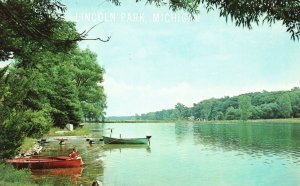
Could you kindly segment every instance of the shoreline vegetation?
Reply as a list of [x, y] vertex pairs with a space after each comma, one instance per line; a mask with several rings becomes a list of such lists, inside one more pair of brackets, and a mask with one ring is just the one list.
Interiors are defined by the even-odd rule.
[[[56, 184], [51, 180], [47, 178], [46, 178], [42, 180], [36, 180], [32, 179], [32, 177], [30, 169], [19, 169], [21, 170], [16, 169], [11, 165], [5, 164], [0, 162], [0, 185], [3, 186], [42, 186], [52, 186]], [[61, 184], [63, 185], [61, 186], [71, 186], [73, 185], [71, 179], [70, 179]]]
[[169, 121], [184, 120], [198, 121], [241, 120], [245, 121], [249, 120], [266, 119], [275, 119], [296, 118], [300, 117], [300, 87], [293, 87], [291, 90], [252, 92], [230, 97], [226, 96], [221, 98], [214, 98], [203, 100], [197, 103], [194, 103], [193, 106], [189, 107], [181, 103], [177, 103], [174, 108], [157, 111], [141, 114], [137, 114], [130, 116], [111, 116], [106, 118], [106, 120], [147, 120]]
[[132, 123], [137, 123], [135, 124], [144, 123], [154, 123], [161, 124], [176, 123], [180, 123], [184, 124], [188, 123], [197, 124], [226, 124], [243, 123], [247, 124], [258, 123], [287, 123], [300, 124], [300, 118], [286, 118], [284, 119], [259, 119], [243, 121], [241, 120], [224, 120], [202, 121], [180, 120], [114, 120], [99, 122], [89, 122], [81, 123], [85, 126], [81, 128], [77, 127], [75, 130], [71, 131], [65, 130], [58, 128], [54, 127], [50, 129], [46, 136], [85, 136], [89, 134], [92, 129], [91, 124], [102, 123], [102, 124], [111, 123], [121, 124]]
[[100, 122], [98, 123], [188, 123], [201, 124], [205, 124], [212, 123], [210, 124], [216, 123], [214, 124], [237, 123], [242, 123], [240, 122], [247, 123], [299, 123], [300, 125], [300, 118], [283, 118], [279, 119], [256, 119], [244, 121], [240, 120], [219, 120], [201, 121], [182, 120], [115, 120]]

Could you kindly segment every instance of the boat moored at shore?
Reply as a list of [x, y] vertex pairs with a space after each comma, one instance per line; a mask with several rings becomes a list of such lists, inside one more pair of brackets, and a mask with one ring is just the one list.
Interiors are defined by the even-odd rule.
[[144, 138], [115, 138], [104, 136], [103, 137], [104, 144], [150, 144], [150, 140], [151, 136], [147, 136]]
[[57, 156], [55, 157], [42, 157], [22, 158], [16, 158], [11, 160], [7, 160], [6, 163], [12, 164], [15, 168], [22, 169], [20, 168], [40, 169], [47, 169], [60, 168], [64, 168], [79, 167], [83, 164], [82, 161], [81, 157], [80, 157], [73, 159], [69, 157], [65, 156]]

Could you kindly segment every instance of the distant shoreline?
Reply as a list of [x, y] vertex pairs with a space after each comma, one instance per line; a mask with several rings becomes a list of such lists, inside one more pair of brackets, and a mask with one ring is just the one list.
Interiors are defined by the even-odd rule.
[[201, 123], [242, 123], [283, 123], [299, 123], [300, 125], [300, 118], [289, 118], [285, 119], [265, 119], [249, 120], [245, 121], [237, 120], [218, 120], [204, 121], [200, 121], [182, 120], [141, 120], [115, 120], [100, 122], [101, 123], [184, 123], [182, 122], [191, 123], [196, 123], [194, 124]]

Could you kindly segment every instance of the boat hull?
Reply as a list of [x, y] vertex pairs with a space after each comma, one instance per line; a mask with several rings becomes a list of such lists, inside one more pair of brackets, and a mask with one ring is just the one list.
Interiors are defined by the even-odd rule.
[[103, 140], [105, 144], [147, 144], [149, 143], [149, 139], [147, 138], [114, 138], [103, 136]]
[[66, 156], [60, 156], [58, 157], [47, 157], [27, 158], [18, 158], [11, 160], [7, 160], [6, 162], [11, 164], [16, 168], [21, 169], [21, 168], [40, 169], [48, 169], [63, 168], [80, 167], [81, 165], [81, 159], [72, 159]]

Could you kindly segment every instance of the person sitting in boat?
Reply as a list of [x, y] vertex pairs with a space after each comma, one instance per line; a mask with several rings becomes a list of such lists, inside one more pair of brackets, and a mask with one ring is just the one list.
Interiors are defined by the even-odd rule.
[[72, 151], [69, 155], [69, 157], [72, 159], [76, 159], [77, 157], [77, 149], [75, 148], [74, 147]]

